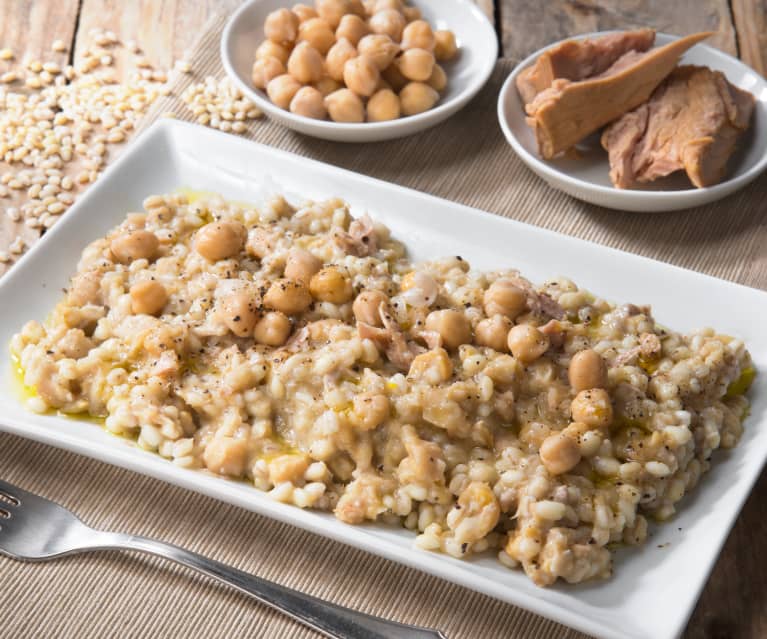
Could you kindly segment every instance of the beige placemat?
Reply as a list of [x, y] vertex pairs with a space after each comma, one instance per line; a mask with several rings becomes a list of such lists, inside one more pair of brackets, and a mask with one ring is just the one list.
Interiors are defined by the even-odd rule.
[[[371, 555], [163, 483], [18, 438], [0, 434], [0, 472], [3, 478], [56, 500], [79, 513], [89, 525], [162, 538], [312, 594], [388, 618], [440, 628], [451, 639], [582, 639], [583, 635], [509, 605]], [[765, 176], [744, 191], [714, 206], [668, 215], [623, 214], [580, 203], [549, 188], [521, 164], [504, 140], [495, 117], [496, 95], [513, 62], [501, 61], [484, 91], [465, 110], [437, 128], [409, 139], [373, 145], [343, 145], [305, 138], [264, 120], [250, 127], [248, 138], [510, 217], [761, 288], [767, 288], [767, 228], [764, 199], [767, 183]], [[5, 603], [0, 635], [11, 637], [239, 637], [290, 638], [318, 636], [214, 582], [158, 560], [112, 552], [39, 565], [19, 564], [0, 557], [0, 589]], [[217, 44], [224, 19], [213, 20], [192, 60], [197, 75], [178, 79], [173, 94], [154, 107], [155, 115], [170, 111], [191, 121], [193, 116], [178, 98], [185, 87], [207, 75], [221, 75]]]

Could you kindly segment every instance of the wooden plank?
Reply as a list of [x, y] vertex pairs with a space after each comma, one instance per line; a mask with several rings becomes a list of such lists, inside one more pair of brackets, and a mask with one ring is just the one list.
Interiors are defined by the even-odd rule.
[[[0, 62], [0, 68], [3, 72], [18, 64], [31, 60], [51, 61], [61, 65], [66, 63], [75, 31], [79, 0], [57, 0], [53, 2], [31, 2], [27, 0], [0, 0], [0, 48], [11, 48], [15, 54], [15, 59], [10, 62]], [[51, 48], [53, 40], [61, 39], [66, 45], [66, 50], [62, 52], [53, 52]]]
[[[579, 34], [603, 30], [632, 28], [649, 26], [661, 31], [682, 35], [708, 30], [717, 32], [708, 42], [733, 55], [737, 54], [735, 35], [727, 0], [696, 0], [694, 9], [686, 2], [676, 2], [672, 0], [545, 0], [501, 0], [500, 11], [502, 41], [504, 56], [519, 60], [547, 44]], [[755, 0], [742, 0], [746, 5]]]
[[732, 0], [732, 8], [740, 55], [742, 60], [752, 67], [763, 76], [767, 75], [767, 0]]
[[767, 610], [764, 605], [767, 594], [767, 563], [758, 553], [758, 547], [767, 536], [767, 506], [763, 497], [767, 492], [767, 472], [763, 472], [761, 478], [755, 486], [728, 539], [703, 592], [684, 635], [684, 639], [747, 639], [767, 636]]
[[[75, 31], [79, 0], [57, 0], [53, 2], [31, 2], [27, 0], [0, 0], [0, 48], [9, 48], [14, 52], [14, 59], [0, 62], [0, 75], [10, 70], [23, 71], [25, 63], [34, 60], [45, 62], [54, 62], [62, 66], [67, 63]], [[11, 191], [8, 197], [0, 197], [0, 251], [6, 253], [17, 238], [21, 238], [27, 247], [39, 238], [39, 232], [24, 225], [21, 221], [15, 222], [5, 214], [6, 209], [19, 206], [25, 196], [25, 191]], [[0, 159], [0, 174], [14, 173], [21, 167], [17, 164], [12, 166]], [[5, 89], [10, 91], [21, 90], [24, 84], [17, 82], [10, 85], [0, 84], [0, 90]], [[66, 46], [63, 51], [53, 52], [52, 45], [55, 40], [61, 40]], [[0, 276], [10, 267], [11, 263], [0, 263]], [[14, 261], [19, 255], [12, 254]]]
[[137, 68], [136, 64], [143, 55], [158, 69], [169, 70], [175, 61], [183, 58], [188, 48], [195, 42], [208, 19], [215, 13], [229, 13], [240, 4], [240, 0], [164, 0], [160, 2], [153, 0], [138, 0], [126, 3], [119, 0], [82, 0], [80, 22], [75, 45], [75, 60], [80, 60], [86, 50], [93, 47], [93, 29], [113, 31], [123, 44], [132, 40], [140, 46], [141, 54], [137, 55], [122, 47], [114, 49], [115, 65], [119, 77], [125, 77]]

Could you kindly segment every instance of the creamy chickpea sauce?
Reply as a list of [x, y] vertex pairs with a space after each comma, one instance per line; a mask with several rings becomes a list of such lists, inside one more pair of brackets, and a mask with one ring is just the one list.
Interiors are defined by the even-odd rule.
[[709, 466], [714, 449], [736, 446], [749, 405], [744, 396], [756, 372], [742, 341], [705, 329], [684, 336], [657, 325], [648, 306], [612, 305], [561, 277], [536, 286], [511, 269], [480, 273], [458, 256], [415, 265], [407, 260], [404, 247], [368, 215], [354, 220], [343, 201], [309, 202], [295, 208], [279, 196], [260, 206], [230, 203], [215, 195], [179, 194], [150, 197], [118, 227], [85, 249], [66, 295], [45, 322], [29, 321], [12, 340], [11, 351], [22, 373], [29, 408], [100, 418], [109, 432], [130, 437], [178, 465], [247, 480], [279, 501], [329, 511], [350, 525], [372, 520], [400, 524], [417, 533], [416, 544], [460, 558], [490, 550], [509, 568], [521, 567], [537, 585], [550, 585], [560, 578], [571, 583], [610, 576], [612, 544], [645, 542], [648, 518], [667, 519]]

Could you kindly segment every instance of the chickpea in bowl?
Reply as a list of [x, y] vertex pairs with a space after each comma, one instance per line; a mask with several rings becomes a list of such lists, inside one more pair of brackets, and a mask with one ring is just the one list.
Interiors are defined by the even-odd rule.
[[418, 114], [435, 108], [450, 79], [443, 65], [455, 59], [459, 52], [455, 34], [449, 29], [434, 29], [417, 7], [409, 6], [401, 0], [316, 0], [313, 5], [301, 4], [272, 11], [265, 18], [263, 29], [266, 40], [256, 50], [251, 76], [253, 86], [266, 92], [270, 100], [279, 107], [299, 116], [345, 123], [382, 122]]

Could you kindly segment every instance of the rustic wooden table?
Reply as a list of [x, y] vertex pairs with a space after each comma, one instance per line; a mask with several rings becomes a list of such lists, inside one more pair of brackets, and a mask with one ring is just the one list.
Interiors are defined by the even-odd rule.
[[[680, 35], [703, 30], [715, 31], [710, 43], [729, 53], [738, 56], [763, 75], [767, 75], [767, 0], [496, 0], [475, 0], [495, 23], [503, 56], [518, 60], [550, 42], [583, 32], [645, 26]], [[161, 68], [170, 68], [194, 42], [208, 18], [215, 13], [232, 11], [241, 0], [129, 0], [0, 0], [0, 47], [12, 47], [18, 59], [44, 59], [63, 64], [76, 59], [92, 44], [90, 30], [95, 27], [114, 31], [122, 41], [135, 40], [154, 64]], [[733, 530], [699, 602], [684, 636], [689, 639], [754, 639], [767, 637], [767, 559], [753, 555], [754, 541], [767, 539], [767, 505], [760, 499], [767, 494], [767, 472], [761, 478]], [[135, 57], [117, 59], [118, 74], [129, 73]], [[60, 39], [67, 47], [56, 54], [50, 51], [51, 41]]]

